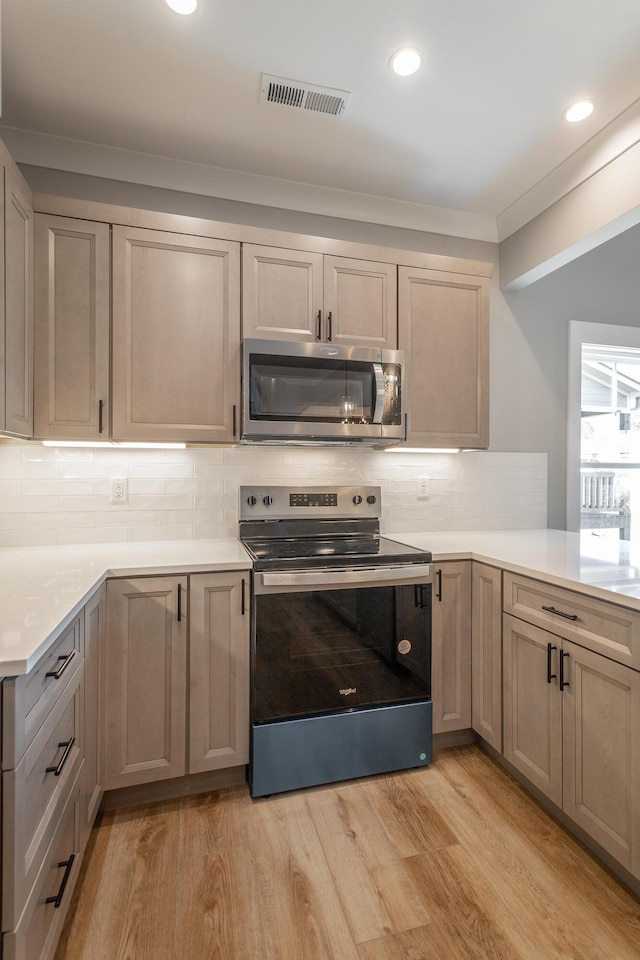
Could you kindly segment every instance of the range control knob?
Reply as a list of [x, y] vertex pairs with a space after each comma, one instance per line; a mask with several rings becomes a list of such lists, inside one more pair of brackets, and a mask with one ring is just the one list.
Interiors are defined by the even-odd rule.
[[367, 497], [367, 503], [371, 505], [375, 504], [377, 499], [375, 495], [370, 495], [368, 496]]
[[257, 503], [257, 498], [253, 495], [252, 495], [247, 498], [247, 504], [252, 507], [256, 505]]
[[353, 499], [353, 504], [358, 505], [362, 503], [362, 496], [358, 495], [354, 495], [352, 499]]
[[268, 507], [272, 505], [273, 501], [273, 498], [268, 495], [263, 497], [263, 502], [264, 506]]

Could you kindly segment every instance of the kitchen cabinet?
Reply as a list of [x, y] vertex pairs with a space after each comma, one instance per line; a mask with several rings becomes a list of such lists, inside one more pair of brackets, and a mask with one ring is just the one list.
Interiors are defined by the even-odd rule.
[[433, 730], [434, 734], [467, 729], [471, 727], [471, 561], [444, 561], [434, 566], [434, 581], [432, 607], [432, 674]]
[[250, 338], [331, 342], [340, 345], [356, 345], [382, 349], [395, 349], [397, 345], [397, 268], [394, 264], [332, 256], [251, 244], [243, 244], [243, 337]]
[[35, 215], [35, 330], [34, 363], [35, 377], [34, 410], [35, 416], [34, 431], [37, 438], [90, 440], [110, 437], [109, 385], [110, 357], [110, 289], [111, 285], [110, 228], [108, 224], [40, 214]]
[[33, 254], [34, 247], [33, 214], [31, 203], [31, 191], [15, 166], [4, 150], [5, 161], [2, 170], [4, 179], [3, 204], [3, 294], [1, 298], [0, 347], [0, 431], [14, 436], [28, 438], [33, 436]]
[[405, 402], [408, 413], [408, 444], [412, 446], [482, 448], [489, 445], [489, 278], [421, 268], [400, 267], [398, 274], [398, 294], [399, 348], [405, 351], [409, 392]]
[[247, 764], [249, 759], [249, 589], [248, 574], [231, 572], [194, 575], [190, 578], [189, 702], [189, 747], [188, 772], [194, 773]]
[[187, 577], [152, 577], [107, 581], [107, 621], [108, 638], [105, 661], [104, 712], [105, 790], [182, 776], [186, 773], [185, 724], [185, 698], [187, 655]]
[[84, 747], [85, 759], [81, 791], [81, 817], [84, 843], [88, 840], [89, 833], [97, 815], [104, 790], [103, 712], [103, 665], [106, 652], [106, 588], [103, 584], [86, 604], [84, 610], [85, 637], [84, 676]]
[[27, 675], [3, 678], [2, 690], [2, 956], [20, 960], [52, 960], [80, 867], [86, 837], [81, 830], [81, 793], [84, 774], [84, 613], [82, 609]]
[[112, 229], [113, 252], [112, 305], [112, 436], [117, 441], [187, 441], [230, 442], [237, 436], [240, 384], [240, 329], [239, 294], [240, 243], [116, 225]]
[[471, 637], [472, 647], [471, 664], [472, 686], [472, 728], [488, 743], [498, 751], [502, 753], [502, 573], [500, 569], [474, 561], [472, 565], [472, 620]]
[[[566, 631], [575, 630], [579, 618], [568, 605], [559, 615], [577, 618], [559, 622], [556, 633], [504, 613], [504, 758], [634, 876], [640, 877], [640, 808], [637, 801], [640, 784], [640, 672], [566, 638]], [[571, 598], [571, 592], [558, 599], [561, 588], [551, 588], [557, 600]], [[543, 599], [547, 585], [537, 585]], [[599, 602], [585, 596], [586, 605]], [[624, 619], [625, 608], [618, 608]], [[505, 589], [505, 606], [509, 603]]]
[[246, 764], [248, 760], [249, 722], [249, 590], [247, 573], [213, 573], [201, 575], [110, 580], [107, 586], [108, 639], [105, 669], [105, 789], [112, 789]]

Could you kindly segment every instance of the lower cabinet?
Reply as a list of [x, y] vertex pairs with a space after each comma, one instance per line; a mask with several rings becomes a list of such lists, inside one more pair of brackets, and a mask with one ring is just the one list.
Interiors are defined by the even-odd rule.
[[214, 573], [189, 576], [109, 580], [107, 588], [108, 642], [106, 646], [105, 679], [105, 789], [141, 784], [248, 763], [249, 687], [248, 677], [249, 641], [248, 573]]
[[232, 572], [190, 576], [189, 708], [189, 743], [188, 772], [194, 773], [247, 764], [249, 759], [249, 579]]
[[103, 692], [102, 685], [106, 638], [106, 588], [103, 584], [84, 607], [85, 635], [84, 690], [84, 740], [85, 754], [84, 773], [81, 786], [81, 819], [83, 830], [83, 839], [86, 841], [97, 814], [104, 790], [104, 756], [102, 736], [103, 716]]
[[637, 801], [640, 785], [640, 673], [531, 624], [504, 615], [504, 757], [634, 876], [640, 877], [640, 806]]
[[469, 729], [471, 723], [471, 561], [445, 561], [434, 566], [434, 580], [432, 608], [432, 672], [433, 734]]
[[471, 632], [472, 654], [472, 728], [488, 743], [498, 751], [502, 753], [502, 570], [477, 562], [472, 563], [472, 621]]
[[187, 577], [143, 577], [129, 580], [109, 580], [107, 586], [108, 639], [105, 662], [105, 789], [111, 789], [182, 776], [186, 773], [185, 726], [185, 709], [187, 642]]

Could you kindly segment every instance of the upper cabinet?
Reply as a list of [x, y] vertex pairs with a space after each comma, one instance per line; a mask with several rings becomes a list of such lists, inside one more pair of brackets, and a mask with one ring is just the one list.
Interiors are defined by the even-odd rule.
[[231, 441], [236, 437], [240, 387], [239, 366], [240, 325], [239, 306], [240, 243], [114, 225], [113, 229], [112, 374], [112, 436], [118, 441]]
[[243, 244], [243, 337], [307, 341], [320, 341], [385, 349], [395, 349], [397, 345], [397, 268], [395, 264], [331, 256], [250, 244]]
[[408, 444], [416, 446], [483, 448], [489, 444], [489, 278], [428, 269], [399, 267], [399, 347], [405, 351], [409, 376], [408, 421]]
[[35, 437], [44, 438], [89, 440], [109, 437], [110, 228], [108, 224], [37, 214], [35, 218]]
[[4, 296], [0, 298], [3, 309], [3, 317], [0, 325], [0, 431], [20, 437], [33, 437], [33, 215], [30, 190], [15, 165], [7, 156], [2, 169], [4, 177], [4, 213], [3, 224]]

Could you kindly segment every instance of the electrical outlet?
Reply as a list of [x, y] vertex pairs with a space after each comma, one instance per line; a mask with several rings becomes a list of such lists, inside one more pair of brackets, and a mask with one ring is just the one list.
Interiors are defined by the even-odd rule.
[[417, 498], [421, 500], [429, 499], [430, 495], [430, 477], [425, 476], [423, 477], [419, 477], [417, 481]]
[[126, 502], [128, 497], [128, 486], [126, 478], [112, 478], [110, 482], [110, 495], [111, 503], [116, 504], [120, 504]]

